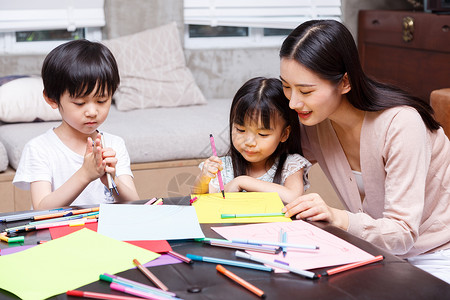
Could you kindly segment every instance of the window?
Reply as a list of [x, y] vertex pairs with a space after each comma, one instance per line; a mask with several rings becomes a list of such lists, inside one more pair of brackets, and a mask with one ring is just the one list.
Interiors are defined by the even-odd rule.
[[302, 22], [313, 19], [331, 19], [340, 20], [341, 12], [341, 0], [184, 0], [185, 48], [212, 48], [245, 47], [279, 46], [287, 34]]
[[0, 53], [5, 54], [44, 54], [60, 44], [70, 40], [85, 38], [91, 40], [101, 40], [101, 27], [105, 25], [104, 10], [103, 8], [104, 0], [28, 0], [15, 0], [13, 1], [3, 1], [0, 10]]

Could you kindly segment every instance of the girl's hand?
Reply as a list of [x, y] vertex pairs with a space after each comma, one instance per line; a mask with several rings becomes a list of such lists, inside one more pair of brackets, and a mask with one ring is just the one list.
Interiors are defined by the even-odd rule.
[[282, 210], [288, 218], [296, 214], [296, 219], [304, 219], [310, 221], [325, 221], [329, 223], [342, 229], [347, 230], [348, 226], [348, 216], [345, 211], [333, 208], [327, 205], [323, 199], [319, 195], [315, 193], [306, 194], [299, 197], [295, 200], [285, 206]]
[[94, 142], [90, 136], [87, 140], [86, 147], [83, 164], [81, 169], [83, 169], [90, 182], [104, 175], [105, 173], [106, 162], [103, 159], [102, 154], [101, 141], [99, 135]]
[[205, 160], [200, 176], [200, 181], [203, 183], [209, 184], [210, 180], [216, 177], [216, 176], [218, 172], [219, 171], [223, 170], [222, 161], [216, 156], [211, 156], [211, 157], [206, 160]]
[[233, 179], [223, 187], [226, 193], [229, 192], [240, 192], [243, 190], [242, 185], [242, 181], [246, 179], [244, 178], [247, 176], [239, 176]]

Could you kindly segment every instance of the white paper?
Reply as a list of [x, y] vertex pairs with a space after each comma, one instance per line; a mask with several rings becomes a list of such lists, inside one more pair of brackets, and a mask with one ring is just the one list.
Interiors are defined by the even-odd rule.
[[122, 241], [147, 240], [169, 240], [180, 239], [203, 238], [205, 237], [200, 227], [194, 207], [190, 206], [166, 205], [141, 205], [119, 204], [100, 204], [98, 227], [98, 233]]

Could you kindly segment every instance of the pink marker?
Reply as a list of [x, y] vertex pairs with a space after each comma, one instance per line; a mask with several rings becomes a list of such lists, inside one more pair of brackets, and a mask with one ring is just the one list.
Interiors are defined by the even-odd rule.
[[195, 196], [194, 198], [190, 199], [189, 203], [190, 201], [190, 205], [191, 205], [197, 201], [199, 199], [196, 197]]
[[150, 293], [151, 292], [146, 292], [135, 289], [128, 287], [115, 283], [111, 283], [110, 286], [111, 289], [119, 291], [136, 296], [143, 298], [157, 300], [167, 300], [168, 298], [169, 297], [165, 297]]
[[[222, 181], [221, 171], [218, 171], [217, 175], [219, 183], [220, 188], [224, 199], [225, 199], [224, 188], [223, 179]], [[217, 156], [216, 148], [215, 145], [214, 138], [212, 134], [210, 134], [210, 140], [212, 151], [214, 156]]]

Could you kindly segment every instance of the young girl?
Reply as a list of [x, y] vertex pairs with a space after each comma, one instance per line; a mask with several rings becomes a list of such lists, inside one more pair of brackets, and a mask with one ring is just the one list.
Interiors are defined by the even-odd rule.
[[258, 192], [277, 192], [286, 204], [303, 194], [304, 189], [309, 187], [307, 176], [311, 164], [300, 155], [301, 151], [299, 140], [299, 125], [297, 116], [289, 107], [289, 100], [284, 96], [281, 83], [279, 79], [258, 77], [247, 81], [237, 92], [232, 103], [229, 122], [231, 144], [228, 156], [220, 158], [212, 156], [200, 164], [201, 171], [193, 188], [193, 193], [210, 193], [220, 192], [216, 175], [220, 169], [225, 186], [225, 192], [237, 192], [241, 191]]

